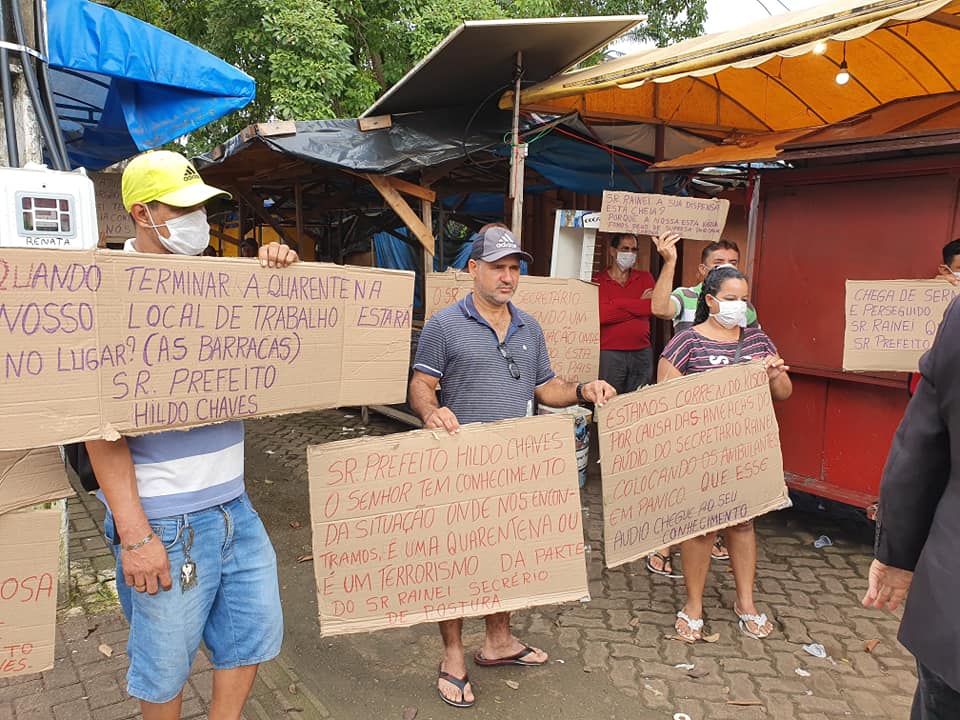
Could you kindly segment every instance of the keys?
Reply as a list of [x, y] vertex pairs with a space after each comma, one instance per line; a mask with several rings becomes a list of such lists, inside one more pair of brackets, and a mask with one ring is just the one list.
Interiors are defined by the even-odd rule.
[[191, 559], [189, 551], [192, 547], [194, 536], [194, 529], [190, 526], [186, 526], [183, 531], [181, 538], [184, 554], [184, 562], [181, 568], [180, 579], [181, 591], [185, 592], [195, 587], [197, 580], [197, 567], [195, 562]]

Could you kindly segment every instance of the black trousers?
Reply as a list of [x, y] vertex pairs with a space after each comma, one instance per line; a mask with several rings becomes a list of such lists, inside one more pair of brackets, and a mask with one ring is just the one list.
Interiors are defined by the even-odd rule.
[[911, 712], [911, 720], [960, 720], [960, 693], [945, 683], [943, 679], [918, 661], [918, 684]]
[[632, 351], [600, 350], [600, 366], [599, 377], [609, 383], [616, 389], [618, 394], [635, 391], [640, 387], [650, 384], [652, 380], [653, 366], [653, 355], [651, 347], [642, 350]]

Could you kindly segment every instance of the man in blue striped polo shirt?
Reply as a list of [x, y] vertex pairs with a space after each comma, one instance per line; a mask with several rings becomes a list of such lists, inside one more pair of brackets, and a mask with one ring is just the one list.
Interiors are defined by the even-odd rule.
[[[513, 234], [504, 226], [485, 226], [473, 242], [468, 267], [474, 281], [473, 292], [458, 303], [437, 313], [428, 321], [420, 337], [409, 389], [410, 405], [428, 428], [442, 428], [455, 434], [462, 423], [489, 422], [533, 414], [534, 402], [553, 407], [566, 407], [581, 401], [602, 405], [617, 392], [602, 379], [585, 384], [562, 380], [552, 372], [542, 329], [534, 318], [515, 307], [510, 301], [518, 287], [521, 258], [531, 263], [534, 259], [520, 248]], [[548, 662], [547, 653], [518, 641], [511, 633], [509, 612], [486, 616], [485, 638], [473, 661], [480, 667], [511, 665], [538, 666]], [[438, 679], [438, 694], [443, 701], [456, 707], [470, 707], [476, 702], [467, 674], [462, 641], [462, 619], [439, 622], [444, 648]], [[442, 403], [437, 400], [437, 388], [441, 385]]]
[[[106, 533], [117, 557], [117, 592], [129, 624], [127, 690], [140, 700], [144, 720], [172, 720], [180, 717], [183, 690], [201, 639], [206, 643], [214, 667], [213, 694], [209, 712], [210, 720], [238, 720], [260, 664], [278, 655], [283, 634], [275, 555], [269, 538], [244, 489], [244, 427], [236, 421], [182, 431], [171, 431], [111, 441], [99, 440], [85, 444], [107, 508]], [[123, 204], [135, 223], [135, 237], [127, 241], [126, 251], [159, 254], [200, 255], [208, 245], [210, 235], [203, 203], [226, 192], [206, 185], [188, 159], [174, 152], [156, 151], [139, 156], [129, 163], [122, 177]], [[299, 259], [294, 251], [274, 242], [259, 249], [261, 266], [286, 267]]]

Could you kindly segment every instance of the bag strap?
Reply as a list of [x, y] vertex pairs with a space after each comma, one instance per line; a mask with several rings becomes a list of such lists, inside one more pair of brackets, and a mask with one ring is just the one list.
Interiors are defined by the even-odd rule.
[[744, 342], [744, 332], [742, 326], [739, 330], [739, 335], [738, 342], [732, 364], [737, 364], [741, 359]]

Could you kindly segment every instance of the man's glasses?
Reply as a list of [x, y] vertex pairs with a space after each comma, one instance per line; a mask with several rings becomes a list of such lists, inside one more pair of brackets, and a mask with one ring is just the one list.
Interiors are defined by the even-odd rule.
[[521, 376], [519, 367], [505, 345], [502, 341], [497, 347], [502, 357], [508, 362], [508, 369], [514, 380], [519, 380]]

